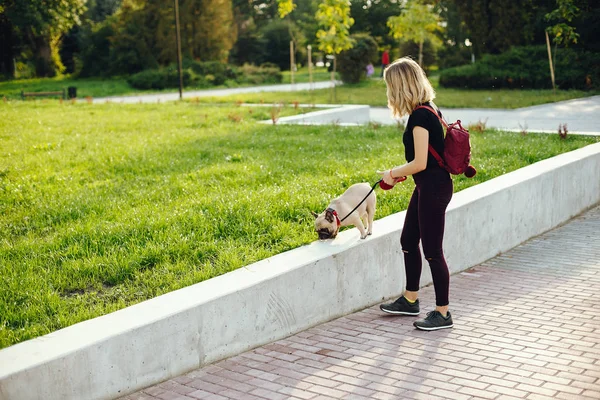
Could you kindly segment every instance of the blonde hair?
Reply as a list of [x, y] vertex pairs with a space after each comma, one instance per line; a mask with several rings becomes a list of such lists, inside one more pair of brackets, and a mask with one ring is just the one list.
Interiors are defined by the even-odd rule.
[[423, 103], [431, 101], [435, 98], [435, 92], [421, 67], [413, 60], [407, 56], [396, 60], [387, 67], [384, 72], [384, 78], [387, 88], [388, 107], [391, 110], [394, 117], [401, 117], [405, 115], [411, 114], [415, 107]]

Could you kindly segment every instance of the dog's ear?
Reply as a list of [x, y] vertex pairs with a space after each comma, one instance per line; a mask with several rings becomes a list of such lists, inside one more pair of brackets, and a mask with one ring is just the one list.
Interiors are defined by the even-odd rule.
[[326, 210], [325, 218], [328, 222], [332, 223], [334, 220], [334, 215], [332, 211], [328, 210]]
[[313, 216], [315, 219], [317, 218], [319, 214], [318, 214], [311, 210], [312, 211], [310, 211]]

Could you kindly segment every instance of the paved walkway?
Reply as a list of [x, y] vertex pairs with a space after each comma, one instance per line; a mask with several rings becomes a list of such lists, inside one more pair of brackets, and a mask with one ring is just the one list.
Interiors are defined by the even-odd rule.
[[[284, 92], [317, 89], [331, 88], [331, 81], [321, 81], [319, 82], [307, 83], [285, 84], [270, 85], [238, 88], [211, 89], [191, 91], [183, 90], [183, 98], [208, 97], [215, 97], [246, 93], [271, 92]], [[125, 96], [113, 96], [93, 99], [93, 103], [104, 103], [108, 102], [123, 103], [153, 103], [169, 101], [174, 101], [179, 99], [179, 92], [169, 92], [171, 93], [140, 94]], [[336, 80], [336, 86], [342, 83]]]
[[[600, 135], [600, 96], [589, 97], [511, 110], [497, 109], [461, 109], [441, 108], [447, 120], [453, 122], [460, 119], [465, 127], [483, 121], [487, 127], [520, 132], [524, 129], [528, 132], [543, 132], [556, 133], [560, 124], [567, 124], [568, 129], [572, 134], [595, 135]], [[395, 120], [391, 118], [388, 108], [372, 107], [370, 114], [371, 121], [383, 124], [396, 124]]]
[[[488, 128], [494, 128], [513, 131], [544, 132], [557, 132], [559, 124], [567, 124], [568, 130], [573, 134], [600, 135], [599, 119], [600, 111], [600, 96], [590, 97], [511, 110], [497, 109], [457, 109], [443, 108], [446, 119], [453, 122], [460, 119], [465, 126], [483, 121]], [[215, 97], [246, 93], [271, 92], [284, 92], [327, 88], [331, 88], [331, 81], [320, 81], [322, 82], [271, 85], [239, 88], [213, 89], [190, 91], [183, 91], [183, 98], [208, 97]], [[93, 103], [104, 103], [108, 102], [123, 103], [154, 103], [179, 100], [179, 92], [153, 94], [103, 97], [93, 99]], [[381, 107], [370, 107], [370, 121], [382, 124], [395, 124], [398, 122], [392, 118], [388, 109]], [[337, 86], [343, 82], [336, 81]], [[325, 107], [335, 107], [335, 105], [328, 105]], [[381, 96], [386, 96], [383, 90]]]
[[[382, 314], [376, 306], [329, 322], [276, 342], [194, 371], [124, 398], [128, 400], [255, 399], [458, 399], [600, 399], [600, 236], [600, 207], [596, 207], [566, 224], [467, 271], [453, 276], [451, 280], [451, 303], [455, 328], [434, 332], [417, 331], [412, 326], [413, 317], [395, 317]], [[433, 289], [430, 285], [421, 291], [421, 301], [428, 312], [434, 303]]]

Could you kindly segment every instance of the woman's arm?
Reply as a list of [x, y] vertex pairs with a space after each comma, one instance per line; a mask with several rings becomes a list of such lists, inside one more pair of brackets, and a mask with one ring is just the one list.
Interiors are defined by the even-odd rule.
[[385, 183], [392, 186], [395, 182], [395, 179], [406, 176], [415, 174], [422, 171], [427, 167], [429, 136], [429, 131], [419, 126], [415, 126], [413, 129], [414, 147], [415, 153], [415, 159], [401, 166], [396, 166], [390, 170], [382, 171], [377, 171], [382, 177]]

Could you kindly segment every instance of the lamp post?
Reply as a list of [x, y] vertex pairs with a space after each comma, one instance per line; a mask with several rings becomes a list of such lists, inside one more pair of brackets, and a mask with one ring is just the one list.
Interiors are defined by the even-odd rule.
[[290, 42], [290, 72], [292, 88], [294, 87], [295, 79], [294, 80], [295, 61], [294, 46], [294, 42], [292, 39]]
[[471, 53], [471, 62], [474, 63], [475, 63], [475, 58], [474, 51], [472, 46], [472, 42], [467, 38], [464, 43], [465, 43], [465, 46], [469, 48]]
[[177, 56], [178, 65], [179, 87], [179, 95], [180, 101], [182, 98], [183, 83], [182, 80], [182, 64], [181, 55], [180, 32], [179, 15], [178, 4], [178, 0], [174, 0], [174, 8], [176, 28], [176, 34]]

